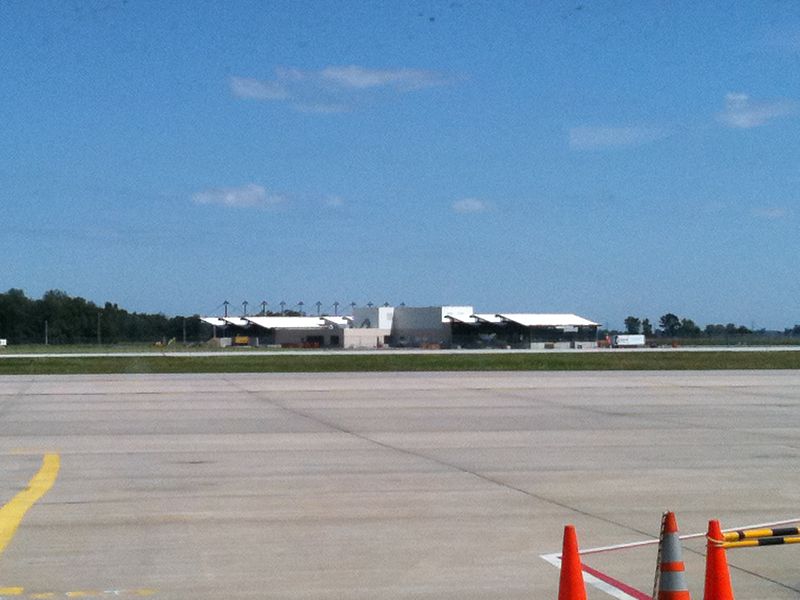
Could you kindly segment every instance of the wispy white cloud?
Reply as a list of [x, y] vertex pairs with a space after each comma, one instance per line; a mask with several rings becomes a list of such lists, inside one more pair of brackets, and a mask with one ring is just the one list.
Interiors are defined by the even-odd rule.
[[490, 207], [488, 203], [482, 200], [475, 198], [465, 198], [454, 201], [451, 206], [453, 211], [460, 213], [475, 213], [487, 211]]
[[739, 128], [751, 128], [763, 125], [774, 119], [792, 115], [798, 113], [798, 105], [795, 101], [785, 100], [764, 101], [758, 102], [754, 101], [745, 93], [728, 93], [725, 97], [725, 108], [718, 116], [719, 121], [730, 127]]
[[345, 203], [344, 199], [339, 196], [333, 195], [324, 197], [322, 201], [325, 206], [332, 208], [340, 208], [344, 207]]
[[284, 196], [269, 193], [264, 187], [252, 183], [241, 187], [217, 188], [200, 191], [193, 194], [191, 199], [198, 204], [210, 204], [236, 208], [259, 207], [281, 204], [286, 200]]
[[287, 99], [289, 95], [285, 88], [279, 82], [264, 81], [250, 78], [236, 77], [230, 77], [230, 83], [231, 91], [237, 97], [245, 99], [268, 100], [282, 100]]
[[321, 114], [334, 114], [346, 112], [351, 110], [351, 106], [343, 103], [297, 103], [292, 106], [296, 111], [304, 113]]
[[753, 210], [753, 215], [760, 218], [771, 220], [781, 220], [787, 218], [790, 213], [788, 209], [781, 207], [773, 206], [775, 207], [758, 207]]
[[395, 69], [370, 69], [355, 65], [348, 66], [333, 66], [327, 67], [319, 72], [322, 79], [346, 88], [363, 89], [383, 87], [392, 87], [402, 91], [411, 91], [445, 84], [450, 81], [438, 72], [407, 68]]
[[637, 146], [655, 141], [666, 136], [667, 132], [661, 128], [642, 126], [579, 126], [569, 129], [569, 144], [571, 148], [578, 150], [589, 150]]
[[400, 94], [451, 83], [453, 79], [435, 71], [408, 68], [390, 69], [371, 69], [356, 65], [329, 66], [319, 70], [304, 70], [293, 68], [277, 68], [272, 79], [262, 79], [234, 76], [229, 79], [231, 94], [240, 99], [283, 102], [300, 112], [327, 114], [348, 111], [357, 103], [382, 90]]

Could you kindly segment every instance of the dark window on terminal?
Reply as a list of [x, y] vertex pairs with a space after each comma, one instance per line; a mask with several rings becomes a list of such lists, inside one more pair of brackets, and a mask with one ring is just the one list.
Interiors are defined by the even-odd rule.
[[306, 345], [309, 347], [321, 347], [324, 342], [324, 336], [308, 336], [306, 339]]

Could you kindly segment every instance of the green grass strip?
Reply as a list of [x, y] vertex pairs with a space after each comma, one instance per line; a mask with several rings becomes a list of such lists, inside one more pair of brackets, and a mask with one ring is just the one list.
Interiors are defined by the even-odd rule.
[[244, 372], [371, 372], [428, 371], [560, 371], [583, 370], [669, 370], [800, 369], [800, 352], [791, 351], [769, 352], [750, 351], [730, 352], [610, 352], [605, 353], [457, 354], [404, 355], [391, 354], [337, 355], [333, 353], [311, 353], [306, 356], [288, 355], [187, 357], [163, 356], [125, 357], [0, 358], [0, 374], [100, 374], [123, 373], [221, 373]]

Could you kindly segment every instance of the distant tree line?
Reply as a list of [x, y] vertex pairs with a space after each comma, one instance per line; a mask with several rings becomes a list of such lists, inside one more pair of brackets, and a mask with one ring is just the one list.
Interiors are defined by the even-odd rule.
[[[753, 335], [758, 334], [765, 335], [769, 333], [780, 334], [780, 332], [768, 332], [764, 330], [754, 331], [746, 327], [732, 323], [722, 324], [708, 324], [702, 329], [690, 318], [682, 318], [672, 313], [668, 313], [660, 317], [657, 328], [654, 328], [649, 319], [641, 319], [635, 316], [628, 316], [624, 322], [626, 334], [643, 334], [649, 337], [684, 338], [716, 338]], [[787, 337], [800, 337], [800, 324], [793, 327], [784, 329], [783, 335]]]
[[63, 291], [55, 290], [48, 291], [39, 300], [28, 298], [22, 290], [13, 288], [0, 295], [0, 338], [6, 338], [10, 344], [44, 343], [46, 336], [48, 342], [53, 344], [143, 342], [164, 343], [173, 340], [180, 342], [185, 338], [187, 342], [204, 341], [211, 337], [211, 327], [200, 321], [198, 315], [168, 317], [162, 314], [150, 314], [129, 312], [115, 304], [107, 302], [103, 307], [79, 297], [72, 297]]

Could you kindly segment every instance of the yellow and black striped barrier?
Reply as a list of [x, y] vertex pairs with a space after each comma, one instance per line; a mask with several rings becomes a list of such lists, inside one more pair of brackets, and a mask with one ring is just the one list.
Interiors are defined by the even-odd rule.
[[723, 533], [722, 540], [710, 540], [716, 545], [725, 549], [732, 548], [752, 547], [765, 546], [800, 543], [800, 528], [794, 527], [786, 527], [782, 528], [768, 528], [732, 531]]
[[800, 535], [800, 528], [796, 527], [784, 527], [782, 528], [768, 528], [732, 531], [723, 533], [723, 538], [725, 542], [731, 542], [749, 539], [767, 537], [775, 537]]

